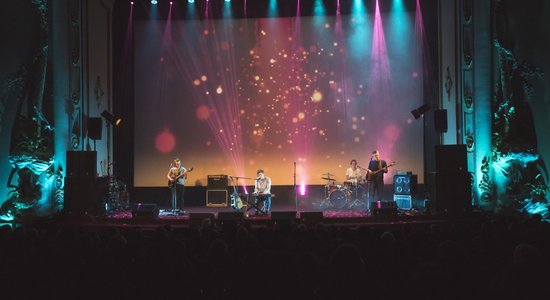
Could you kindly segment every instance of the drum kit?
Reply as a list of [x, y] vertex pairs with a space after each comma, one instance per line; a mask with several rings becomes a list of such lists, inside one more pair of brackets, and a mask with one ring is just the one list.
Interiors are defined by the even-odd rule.
[[368, 195], [367, 182], [362, 180], [354, 179], [356, 180], [346, 180], [340, 185], [336, 180], [331, 173], [328, 172], [320, 175], [322, 175], [321, 179], [326, 180], [326, 184], [324, 186], [324, 194], [325, 198], [321, 203], [321, 208], [330, 209], [343, 209], [366, 208], [367, 199]]

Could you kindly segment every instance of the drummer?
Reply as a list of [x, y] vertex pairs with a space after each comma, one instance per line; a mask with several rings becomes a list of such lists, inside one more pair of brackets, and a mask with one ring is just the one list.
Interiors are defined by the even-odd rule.
[[349, 184], [356, 186], [358, 182], [363, 177], [362, 170], [359, 166], [358, 168], [357, 161], [353, 158], [350, 162], [350, 167], [346, 170], [346, 174], [345, 179], [346, 177], [346, 182], [349, 186]]

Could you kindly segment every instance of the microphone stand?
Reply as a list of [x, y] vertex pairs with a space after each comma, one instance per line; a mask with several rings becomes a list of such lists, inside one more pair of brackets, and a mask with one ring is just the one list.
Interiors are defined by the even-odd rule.
[[296, 177], [296, 162], [294, 162], [294, 171], [293, 175], [294, 181], [294, 191], [295, 203], [295, 207], [296, 213], [298, 210], [298, 199], [297, 194]]

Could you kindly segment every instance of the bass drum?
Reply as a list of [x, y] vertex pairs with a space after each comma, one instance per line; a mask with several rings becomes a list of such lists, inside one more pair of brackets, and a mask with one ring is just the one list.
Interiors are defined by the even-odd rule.
[[340, 190], [335, 190], [330, 193], [329, 200], [331, 204], [332, 207], [335, 208], [340, 209], [345, 207], [350, 196], [350, 192], [347, 190], [342, 190], [344, 189]]

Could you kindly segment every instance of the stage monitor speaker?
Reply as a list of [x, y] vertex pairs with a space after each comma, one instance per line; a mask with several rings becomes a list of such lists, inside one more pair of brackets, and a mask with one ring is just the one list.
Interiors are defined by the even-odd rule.
[[471, 211], [472, 207], [472, 191], [470, 174], [467, 172], [444, 172], [442, 173], [436, 173], [436, 202], [435, 206], [437, 211], [442, 213], [457, 214], [465, 213]]
[[227, 207], [228, 205], [228, 192], [226, 189], [220, 190], [213, 190], [209, 189], [205, 192], [207, 192], [206, 197], [206, 206], [209, 207]]
[[398, 195], [394, 194], [394, 202], [395, 202], [398, 209], [404, 210], [408, 210], [412, 209], [412, 196], [410, 195]]
[[296, 220], [296, 211], [275, 211], [271, 212], [271, 219], [277, 221], [281, 221], [285, 220], [289, 221], [292, 220]]
[[72, 214], [83, 215], [92, 215], [96, 216], [105, 214], [105, 203], [107, 196], [107, 185], [102, 183], [98, 179], [90, 177], [73, 177], [65, 176], [64, 193], [64, 211]]
[[207, 177], [207, 181], [208, 189], [211, 190], [220, 190], [227, 189], [228, 185], [228, 176], [226, 175], [208, 175]]
[[300, 214], [300, 218], [303, 222], [307, 224], [316, 223], [322, 222], [323, 218], [323, 212], [319, 211], [320, 212], [301, 212]]
[[397, 209], [396, 202], [392, 201], [375, 201], [370, 203], [370, 205], [371, 211], [374, 216], [396, 216], [397, 214]]
[[88, 119], [87, 129], [88, 131], [88, 137], [93, 140], [101, 140], [102, 138], [102, 118], [92, 117]]
[[243, 220], [244, 218], [244, 214], [241, 212], [219, 212], [218, 215], [218, 220], [221, 221], [236, 221]]
[[447, 110], [445, 109], [437, 109], [439, 110], [434, 110], [434, 126], [436, 131], [441, 133], [446, 132], [447, 132], [448, 128], [447, 115]]
[[416, 195], [417, 191], [417, 175], [407, 174], [405, 175], [394, 175], [393, 181], [394, 185], [394, 194], [397, 195]]
[[462, 144], [456, 144], [452, 145], [435, 145], [435, 153], [436, 173], [443, 173], [450, 172], [452, 173], [463, 172], [467, 172], [467, 156], [466, 145]]
[[93, 178], [97, 177], [97, 151], [66, 151], [66, 176], [71, 177], [88, 177]]
[[159, 216], [159, 209], [157, 205], [158, 204], [150, 203], [134, 203], [132, 207], [132, 217], [134, 218], [138, 218], [157, 219]]

